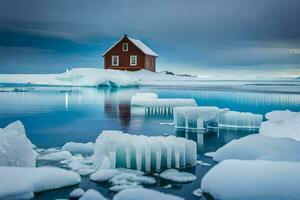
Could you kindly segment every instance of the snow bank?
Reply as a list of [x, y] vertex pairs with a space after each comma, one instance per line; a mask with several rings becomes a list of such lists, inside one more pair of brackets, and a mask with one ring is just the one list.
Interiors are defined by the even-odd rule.
[[192, 106], [190, 107], [184, 106], [182, 107], [178, 107], [174, 108], [174, 115], [173, 113], [175, 126], [178, 128], [204, 129], [204, 122], [213, 120], [217, 121], [217, 117], [219, 113], [229, 111], [229, 109], [225, 108], [226, 109], [221, 109], [217, 107], [211, 106]]
[[180, 172], [177, 170], [173, 169], [170, 169], [166, 170], [159, 175], [161, 178], [175, 182], [182, 183], [188, 182], [196, 180], [196, 176], [190, 173], [186, 172]]
[[202, 178], [201, 189], [205, 192], [211, 194], [216, 199], [229, 200], [233, 199], [240, 200], [250, 200], [254, 199], [261, 200], [269, 199], [276, 200], [281, 200], [285, 199], [294, 200], [299, 199], [300, 193], [299, 187], [300, 179], [300, 163], [298, 162], [271, 161], [257, 160], [245, 161], [247, 160], [227, 160], [220, 163], [213, 168]]
[[119, 167], [128, 168], [134, 168], [138, 170], [142, 170], [149, 171], [153, 170], [160, 171], [163, 166], [169, 168], [174, 167], [176, 168], [196, 165], [196, 144], [194, 141], [173, 136], [162, 137], [164, 136], [154, 136], [150, 137], [142, 135], [134, 135], [123, 133], [119, 131], [103, 131], [98, 137], [96, 141], [95, 158], [95, 164], [98, 169], [105, 164], [106, 167], [111, 168]]
[[300, 141], [300, 112], [294, 112], [287, 110], [277, 110], [279, 111], [274, 111], [267, 113], [265, 117], [266, 117], [267, 121], [263, 122], [261, 125], [259, 133], [267, 136], [274, 137], [285, 137], [292, 138], [296, 140]]
[[183, 200], [183, 198], [168, 194], [166, 194], [161, 192], [143, 188], [135, 188], [133, 189], [127, 189], [122, 191], [118, 193], [114, 196], [113, 200], [155, 200], [153, 199], [160, 200]]
[[275, 138], [269, 137], [259, 134], [254, 134], [241, 138], [242, 139], [233, 140], [227, 144], [217, 150], [213, 155], [213, 159], [218, 162], [229, 159], [253, 160], [256, 159], [266, 160], [285, 161], [300, 161], [300, 142], [287, 138]]
[[17, 121], [10, 124], [6, 127], [2, 129], [0, 127], [0, 150], [1, 154], [0, 159], [0, 166], [6, 166], [29, 167], [35, 167], [36, 163], [36, 153], [33, 149], [33, 145], [32, 144], [26, 136], [24, 127], [22, 123], [23, 122]]
[[263, 119], [263, 116], [259, 114], [256, 114], [248, 112], [241, 112], [233, 111], [229, 111], [227, 112], [223, 112], [218, 115], [218, 126], [220, 127], [224, 127], [243, 128], [259, 128]]
[[58, 168], [50, 167], [29, 168], [13, 167], [0, 167], [0, 199], [31, 199], [34, 195], [33, 193], [54, 189], [77, 184], [81, 181], [80, 176], [76, 173]]
[[94, 143], [90, 142], [86, 143], [67, 142], [69, 143], [67, 143], [60, 149], [71, 152], [73, 154], [91, 155], [95, 154], [94, 153]]

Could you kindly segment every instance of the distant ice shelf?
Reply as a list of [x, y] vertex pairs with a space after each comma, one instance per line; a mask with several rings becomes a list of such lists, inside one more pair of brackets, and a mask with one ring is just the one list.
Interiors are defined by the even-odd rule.
[[196, 164], [197, 147], [195, 142], [184, 138], [180, 138], [173, 136], [169, 136], [165, 137], [161, 136], [152, 136], [150, 137], [142, 135], [132, 135], [117, 131], [103, 131], [97, 138], [95, 146], [95, 158], [94, 163], [97, 168], [112, 168], [121, 167], [147, 171], [161, 171], [162, 168], [180, 168], [190, 166], [195, 166]]

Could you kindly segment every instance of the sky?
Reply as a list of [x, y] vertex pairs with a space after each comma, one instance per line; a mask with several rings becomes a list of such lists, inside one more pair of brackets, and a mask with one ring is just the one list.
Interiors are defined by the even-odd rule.
[[101, 55], [126, 33], [131, 37], [140, 39], [154, 50], [159, 56], [157, 60], [157, 71], [166, 70], [181, 73], [199, 74], [208, 71], [237, 71], [241, 70], [273, 73], [277, 71], [287, 71], [292, 73], [300, 70], [300, 0], [294, 0], [163, 0], [69, 0], [0, 0], [0, 73], [54, 73], [63, 72], [67, 69], [79, 67], [92, 67], [103, 68], [103, 59]]

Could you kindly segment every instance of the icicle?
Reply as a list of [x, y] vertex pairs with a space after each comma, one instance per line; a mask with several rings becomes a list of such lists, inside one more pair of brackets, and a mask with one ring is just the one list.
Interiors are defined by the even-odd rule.
[[125, 149], [126, 155], [126, 166], [127, 168], [131, 168], [131, 146], [130, 145], [126, 145]]

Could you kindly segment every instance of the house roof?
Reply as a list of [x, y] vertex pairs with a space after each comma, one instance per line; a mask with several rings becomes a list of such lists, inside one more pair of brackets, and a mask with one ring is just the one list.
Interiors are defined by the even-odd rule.
[[[138, 48], [145, 54], [148, 55], [155, 56], [157, 57], [158, 55], [145, 44], [140, 40], [128, 37], [129, 40]], [[101, 55], [103, 56], [119, 43], [123, 38], [121, 39], [112, 46], [105, 52]]]

